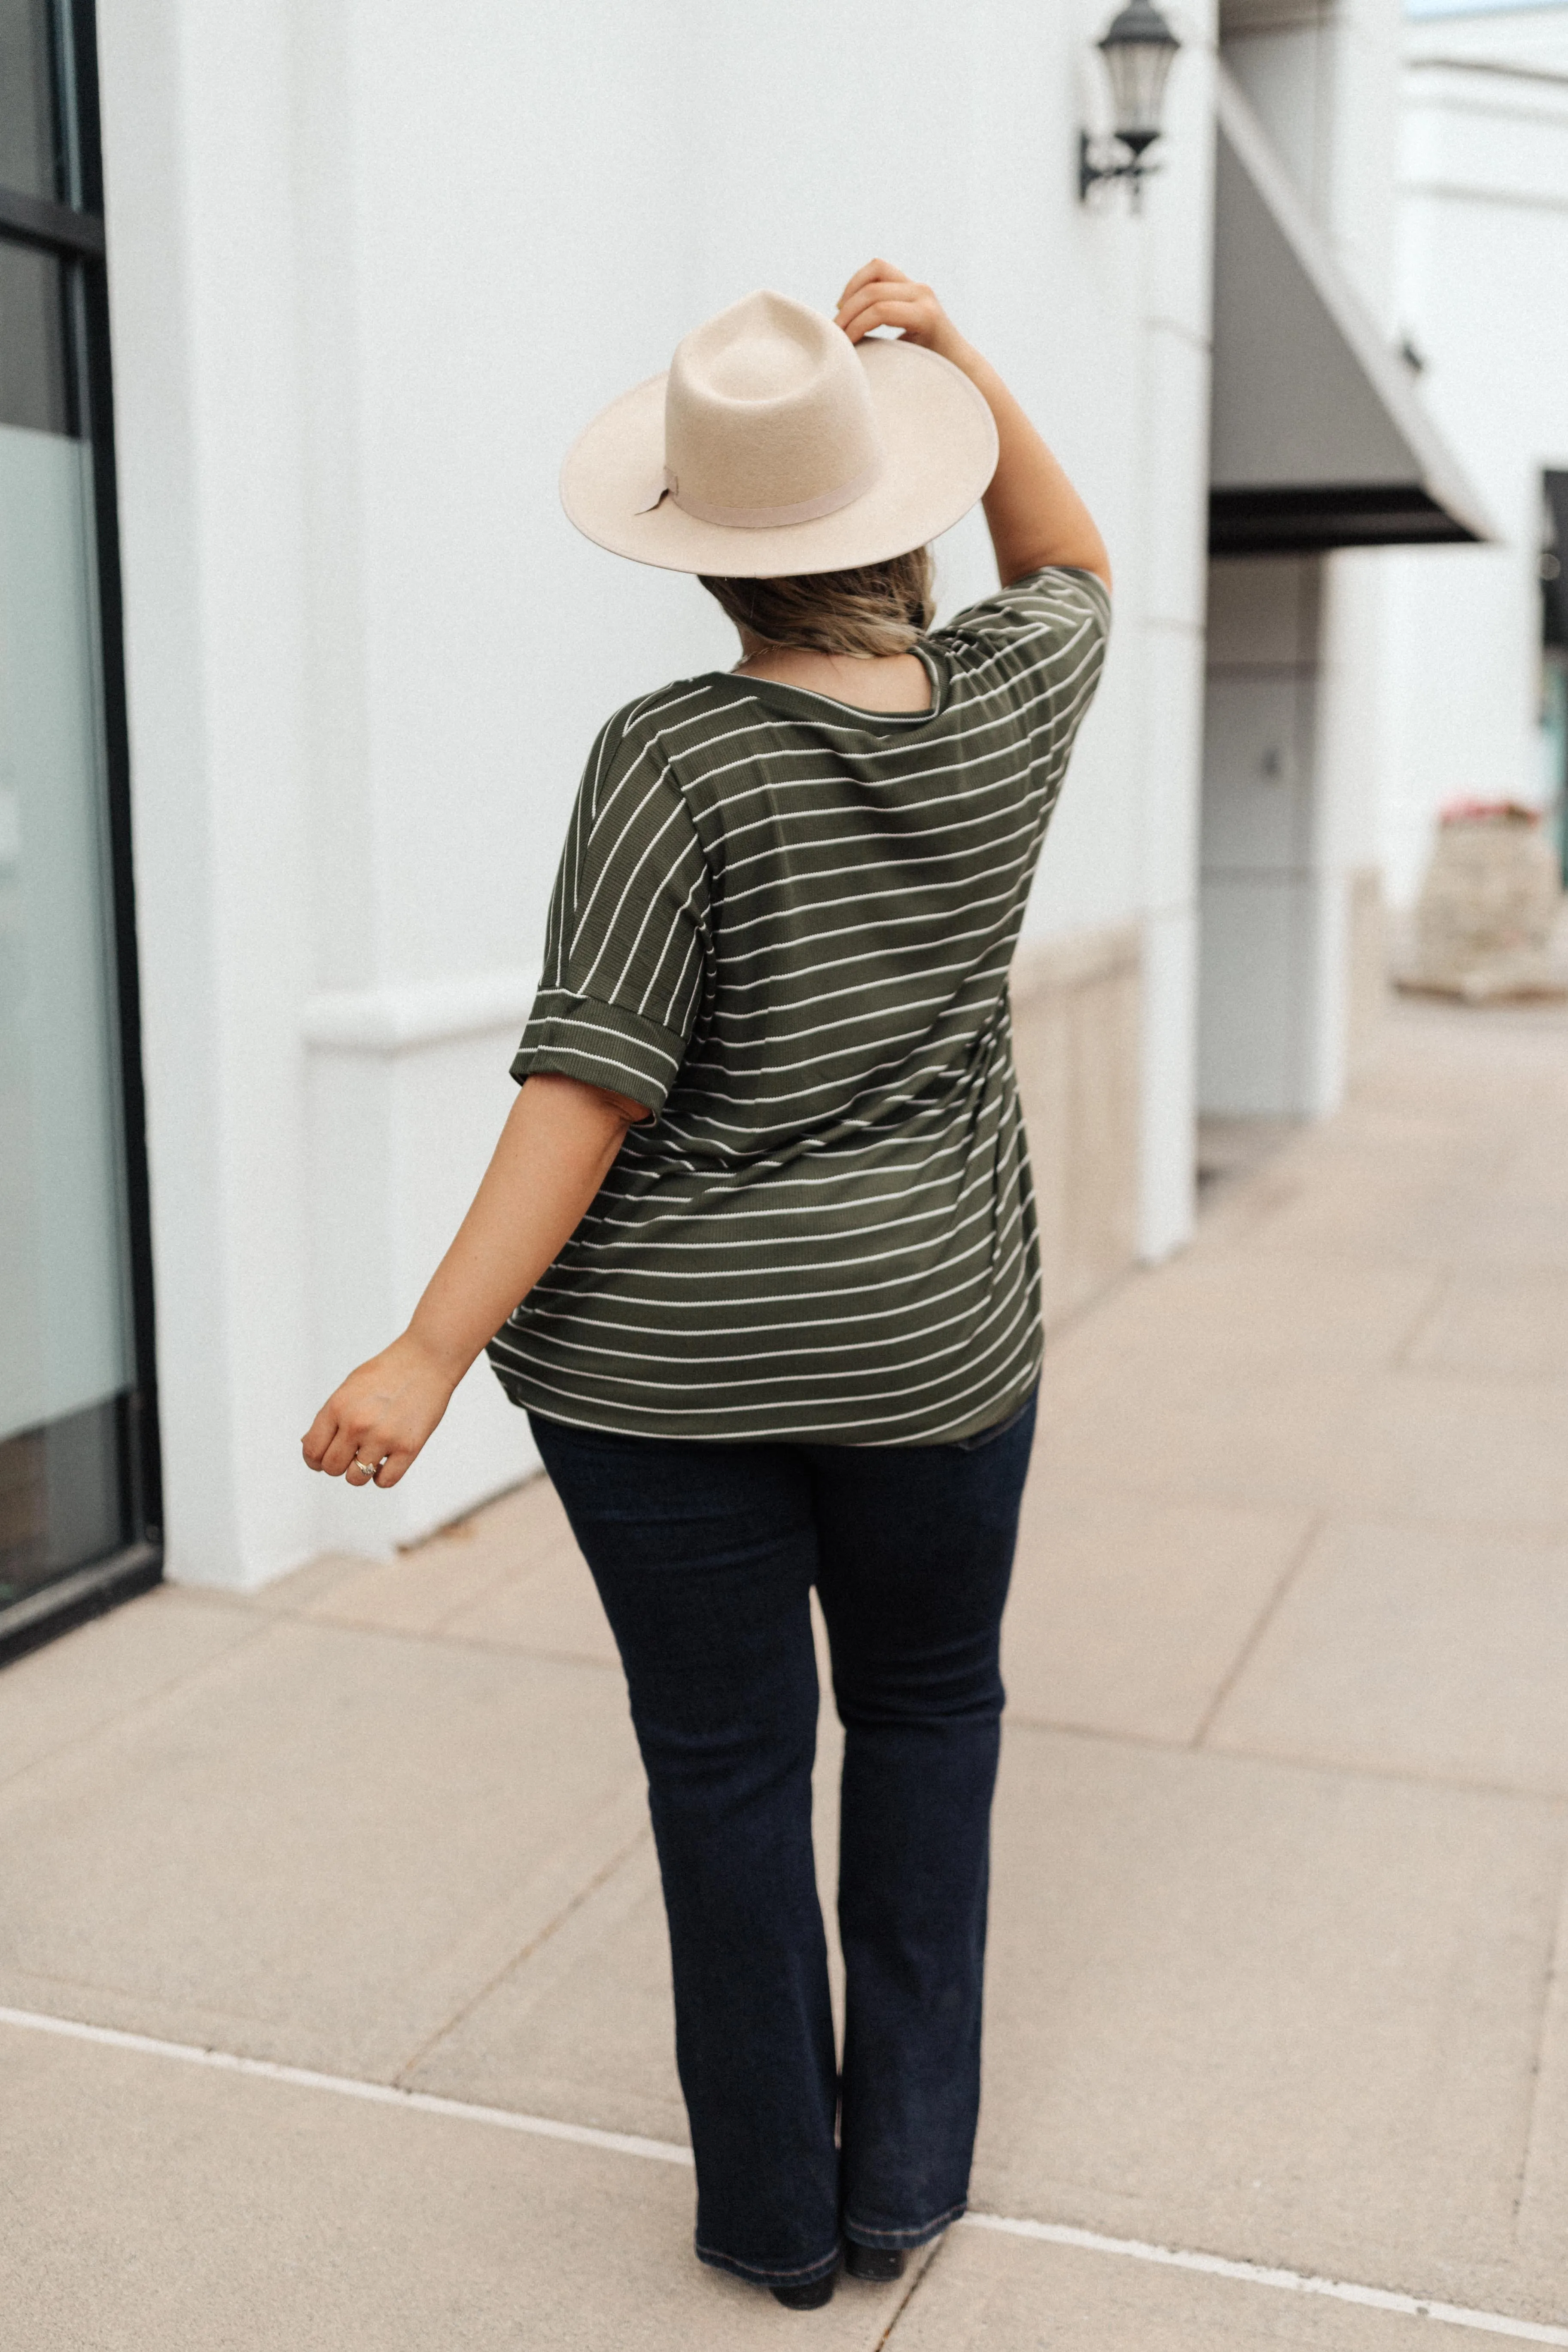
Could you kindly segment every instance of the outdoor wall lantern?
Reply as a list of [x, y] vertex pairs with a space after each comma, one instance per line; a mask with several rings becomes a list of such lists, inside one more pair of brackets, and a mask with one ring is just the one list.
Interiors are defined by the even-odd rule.
[[1109, 139], [1099, 139], [1080, 131], [1079, 183], [1080, 202], [1100, 183], [1124, 181], [1130, 185], [1132, 210], [1141, 210], [1142, 179], [1158, 166], [1146, 162], [1147, 150], [1161, 137], [1163, 98], [1170, 68], [1181, 45], [1163, 16], [1149, 0], [1128, 0], [1097, 45], [1104, 59], [1111, 96], [1113, 130]]

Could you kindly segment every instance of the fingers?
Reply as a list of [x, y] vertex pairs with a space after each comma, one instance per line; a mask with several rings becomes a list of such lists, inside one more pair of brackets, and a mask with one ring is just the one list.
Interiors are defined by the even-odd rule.
[[323, 1466], [324, 1458], [337, 1432], [337, 1417], [330, 1402], [319, 1412], [301, 1443], [303, 1455], [308, 1466], [319, 1472]]
[[384, 1489], [397, 1484], [418, 1454], [422, 1442], [410, 1444], [406, 1431], [398, 1435], [359, 1415], [339, 1422], [331, 1406], [322, 1409], [303, 1443], [304, 1457], [309, 1466], [328, 1475], [343, 1477], [347, 1485], [357, 1489], [374, 1484]]
[[905, 281], [905, 274], [895, 266], [877, 257], [869, 261], [855, 273], [847, 283], [839, 299], [839, 308], [842, 309], [846, 300], [866, 285], [877, 280]]
[[320, 1466], [330, 1476], [346, 1475], [356, 1459], [373, 1465], [378, 1462], [384, 1448], [376, 1449], [373, 1433], [368, 1425], [356, 1419], [340, 1422]]
[[905, 333], [918, 336], [929, 324], [929, 313], [923, 304], [916, 299], [875, 299], [856, 311], [852, 318], [838, 321], [852, 342], [858, 342], [874, 328], [881, 326], [896, 327]]
[[[351, 1486], [371, 1484], [373, 1472], [395, 1451], [390, 1439], [379, 1433], [370, 1423], [356, 1419], [340, 1421], [330, 1403], [319, 1413], [302, 1443], [303, 1456], [309, 1467], [331, 1476], [345, 1476]], [[413, 1455], [405, 1452], [403, 1467]]]
[[333, 1454], [330, 1454], [325, 1466], [331, 1475], [342, 1475], [349, 1486], [356, 1487], [380, 1482], [380, 1472], [388, 1455], [387, 1444], [372, 1436], [360, 1438], [357, 1444], [344, 1445], [344, 1458], [341, 1471], [334, 1465]]
[[308, 1466], [331, 1477], [342, 1476], [355, 1489], [373, 1484], [386, 1487], [399, 1481], [444, 1415], [454, 1386], [445, 1370], [405, 1338], [352, 1373], [321, 1409], [301, 1444]]
[[840, 298], [836, 321], [855, 340], [867, 330], [866, 313], [879, 304], [900, 302], [918, 305], [925, 314], [920, 324], [931, 326], [940, 318], [940, 307], [931, 288], [911, 279], [888, 264], [874, 261], [854, 275]]
[[852, 290], [847, 289], [840, 300], [836, 318], [839, 326], [847, 328], [850, 321], [868, 307], [878, 301], [896, 299], [910, 299], [929, 295], [929, 290], [904, 278], [883, 278], [871, 280]]

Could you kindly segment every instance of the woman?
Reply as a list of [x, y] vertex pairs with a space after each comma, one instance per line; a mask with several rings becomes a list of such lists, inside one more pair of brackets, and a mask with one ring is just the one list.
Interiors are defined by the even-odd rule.
[[[1110, 577], [1103, 541], [1061, 470], [993, 370], [956, 332], [929, 289], [873, 260], [845, 289], [836, 321], [772, 294], [754, 295], [685, 339], [668, 373], [615, 403], [567, 458], [562, 494], [574, 522], [616, 552], [700, 576], [741, 630], [736, 668], [677, 682], [613, 717], [590, 757], [552, 904], [543, 983], [512, 1070], [521, 1087], [474, 1204], [405, 1333], [334, 1392], [303, 1442], [312, 1468], [386, 1487], [405, 1475], [481, 1348], [530, 1421], [616, 1632], [645, 1763], [671, 1937], [679, 2068], [697, 2161], [697, 2252], [805, 2309], [828, 2301], [837, 2269], [885, 2280], [963, 2210], [977, 2109], [989, 1822], [1003, 1696], [996, 1658], [1039, 1368], [1038, 1284], [1028, 1167], [1010, 1054], [1006, 976], [1045, 829], [1103, 657]], [[848, 1989], [842, 2068], [837, 2060], [809, 1818], [818, 1691], [808, 1611], [817, 1589], [844, 1727], [839, 1914]], [[983, 496], [1003, 589], [933, 635], [928, 541]]]

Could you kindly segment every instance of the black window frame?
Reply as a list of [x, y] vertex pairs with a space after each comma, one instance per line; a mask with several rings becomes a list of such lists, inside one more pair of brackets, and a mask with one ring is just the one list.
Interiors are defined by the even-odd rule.
[[120, 1417], [122, 1522], [130, 1534], [118, 1551], [62, 1575], [0, 1612], [0, 1664], [162, 1580], [163, 1571], [162, 1489], [156, 1383], [154, 1306], [131, 817], [131, 775], [125, 682], [95, 9], [94, 0], [55, 0], [56, 71], [76, 202], [51, 201], [0, 186], [0, 239], [40, 248], [71, 265], [79, 297], [78, 433], [92, 449], [101, 686], [104, 721], [110, 948], [119, 1049], [133, 1378]]

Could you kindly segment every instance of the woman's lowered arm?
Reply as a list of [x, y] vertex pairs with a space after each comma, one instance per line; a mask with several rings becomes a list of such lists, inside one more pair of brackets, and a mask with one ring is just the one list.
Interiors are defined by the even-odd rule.
[[360, 1465], [383, 1465], [374, 1482], [385, 1488], [396, 1484], [441, 1420], [455, 1388], [489, 1339], [558, 1255], [600, 1189], [631, 1124], [650, 1116], [643, 1105], [563, 1075], [536, 1075], [523, 1083], [474, 1201], [402, 1336], [348, 1376], [320, 1411], [301, 1444], [308, 1466], [335, 1476]]

